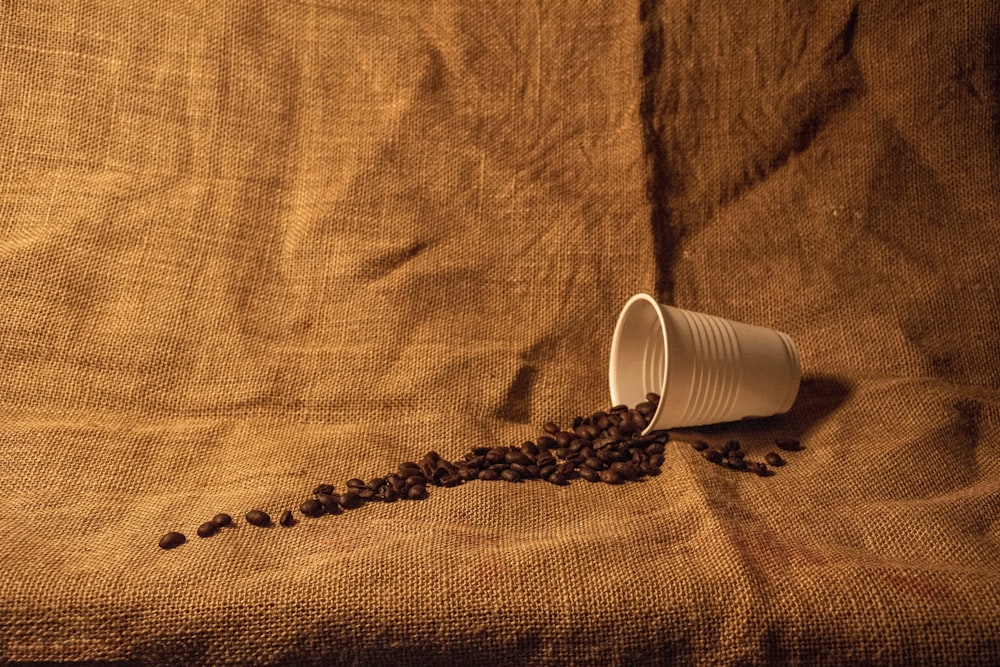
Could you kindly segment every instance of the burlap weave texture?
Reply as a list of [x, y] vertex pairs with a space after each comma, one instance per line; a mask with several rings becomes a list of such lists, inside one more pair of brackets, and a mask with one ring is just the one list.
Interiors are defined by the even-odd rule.
[[[7, 2], [0, 7], [0, 485], [6, 538], [0, 541], [0, 659], [85, 659], [147, 663], [445, 664], [899, 663], [984, 664], [1000, 661], [1000, 498], [997, 291], [1000, 18], [990, 2], [485, 2]], [[239, 525], [207, 540], [193, 534], [214, 513], [294, 508], [317, 483], [381, 475], [429, 450], [456, 457], [475, 445], [515, 444], [538, 434], [538, 425], [607, 407], [606, 361], [617, 310], [636, 291], [652, 291], [668, 303], [787, 331], [800, 346], [806, 375], [797, 405], [784, 417], [674, 434], [720, 441], [734, 437], [759, 458], [779, 435], [799, 437], [806, 446], [771, 478], [740, 475], [713, 467], [684, 444], [669, 447], [661, 476], [625, 486], [471, 483], [430, 496], [265, 530]], [[186, 532], [190, 543], [164, 552], [155, 543], [167, 529]]]

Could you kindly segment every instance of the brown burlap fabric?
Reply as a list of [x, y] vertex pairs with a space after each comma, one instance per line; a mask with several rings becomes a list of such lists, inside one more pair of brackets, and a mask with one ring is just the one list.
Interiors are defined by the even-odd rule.
[[[0, 545], [0, 658], [11, 660], [441, 664], [870, 663], [986, 664], [1000, 660], [1000, 337], [997, 308], [1000, 268], [1000, 22], [994, 2], [711, 1], [435, 2], [0, 2], [0, 499], [5, 527]], [[426, 501], [385, 504], [270, 531], [239, 525], [209, 540], [193, 537], [196, 526], [217, 512], [294, 508], [318, 483], [379, 475], [431, 449], [456, 457], [474, 445], [515, 444], [538, 433], [538, 424], [608, 407], [606, 364], [614, 320], [626, 298], [637, 291], [656, 292], [666, 303], [785, 330], [798, 342], [806, 374], [798, 402], [785, 417], [700, 430], [707, 439], [738, 438], [759, 458], [776, 436], [800, 436], [806, 448], [770, 479], [725, 472], [682, 444], [669, 447], [661, 476], [623, 486], [478, 483], [434, 491]], [[190, 543], [164, 552], [156, 541], [166, 530], [183, 530]]]

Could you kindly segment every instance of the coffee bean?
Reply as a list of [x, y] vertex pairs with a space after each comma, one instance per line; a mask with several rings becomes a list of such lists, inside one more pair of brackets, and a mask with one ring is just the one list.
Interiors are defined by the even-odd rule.
[[279, 524], [284, 527], [291, 527], [295, 522], [291, 511], [286, 509], [281, 514], [279, 518]]
[[784, 459], [777, 453], [772, 451], [765, 455], [765, 462], [771, 466], [777, 467], [785, 465]]
[[500, 474], [500, 479], [510, 482], [520, 482], [521, 478], [516, 471], [509, 468], [504, 470]]
[[747, 461], [746, 464], [746, 469], [751, 472], [759, 476], [766, 476], [770, 474], [770, 472], [766, 464], [761, 462]]
[[704, 451], [708, 449], [710, 444], [705, 441], [701, 440], [697, 440], [691, 443], [692, 448], [698, 451]]
[[451, 487], [456, 486], [462, 483], [462, 479], [459, 475], [455, 474], [445, 474], [439, 481], [440, 484], [445, 487]]
[[591, 456], [586, 458], [583, 462], [583, 466], [591, 469], [595, 471], [599, 471], [605, 468], [605, 464], [599, 457], [595, 456]]
[[207, 538], [213, 536], [219, 531], [220, 527], [211, 520], [200, 525], [197, 530], [197, 535], [202, 538]]
[[481, 446], [477, 446], [472, 449], [472, 454], [477, 456], [481, 456], [485, 455], [488, 450], [489, 452], [490, 447]]
[[477, 469], [467, 466], [459, 466], [458, 470], [458, 474], [461, 479], [465, 481], [470, 481], [476, 479], [479, 471]]
[[545, 432], [553, 435], [559, 432], [560, 430], [559, 426], [553, 422], [550, 421], [543, 424], [542, 428]]
[[376, 499], [376, 493], [370, 489], [366, 488], [362, 488], [357, 491], [358, 497], [363, 501], [371, 501]]
[[505, 456], [505, 462], [511, 464], [518, 464], [525, 466], [535, 462], [533, 459], [520, 451], [511, 449]]
[[407, 477], [405, 481], [406, 485], [410, 487], [417, 485], [426, 485], [429, 481], [422, 475], [412, 475]]
[[490, 481], [494, 481], [499, 479], [499, 473], [492, 469], [486, 469], [479, 471], [477, 476], [479, 480]]
[[573, 462], [569, 461], [564, 461], [557, 464], [556, 467], [557, 471], [568, 477], [569, 477], [575, 472], [576, 466]]
[[404, 478], [417, 474], [422, 474], [419, 465], [411, 461], [400, 463], [397, 468], [399, 475]]
[[362, 506], [365, 502], [358, 493], [357, 491], [347, 491], [347, 492], [340, 494], [338, 501], [345, 510], [352, 510]]
[[398, 495], [394, 489], [388, 485], [383, 486], [376, 492], [382, 502], [393, 502], [398, 499]]
[[745, 452], [742, 450], [733, 450], [728, 452], [727, 451], [727, 455], [730, 460], [739, 458], [740, 459], [744, 458]]
[[797, 451], [801, 449], [800, 441], [794, 438], [784, 438], [775, 440], [775, 444], [781, 449], [787, 451]]
[[658, 403], [660, 400], [660, 395], [654, 392], [650, 392], [645, 395], [646, 401], [653, 403]]
[[539, 449], [548, 449], [552, 448], [556, 446], [556, 442], [552, 437], [548, 436], [541, 436], [536, 440]]
[[[316, 498], [310, 498], [300, 503], [299, 510], [304, 516], [311, 517], [318, 517], [323, 513], [324, 505]], [[328, 497], [330, 497], [329, 494], [321, 494]]]
[[723, 448], [723, 452], [729, 452], [739, 450], [741, 446], [738, 440], [728, 440], [725, 444]]
[[536, 478], [540, 477], [541, 468], [537, 464], [527, 465], [528, 476], [532, 478]]
[[596, 482], [600, 480], [600, 477], [598, 471], [588, 467], [581, 467], [577, 472], [580, 477], [589, 482]]
[[534, 442], [530, 441], [526, 441], [522, 444], [521, 449], [531, 456], [537, 455], [539, 450], [537, 446]]
[[558, 472], [554, 472], [544, 480], [550, 483], [556, 485], [565, 485], [568, 483], [566, 477], [562, 473]]
[[375, 492], [377, 492], [380, 488], [386, 484], [386, 480], [380, 477], [371, 479], [367, 484], [367, 488]]
[[531, 476], [526, 465], [524, 465], [517, 463], [510, 463], [510, 470], [518, 474], [519, 477], [523, 479]]
[[427, 490], [425, 486], [421, 484], [418, 484], [411, 487], [410, 488], [407, 494], [407, 498], [411, 500], [419, 500], [423, 499], [427, 497]]
[[346, 486], [350, 489], [362, 489], [366, 487], [366, 483], [362, 480], [358, 478], [353, 478], [346, 481]]
[[648, 460], [651, 465], [657, 468], [661, 467], [664, 462], [664, 455], [661, 453], [655, 453], [650, 456]]
[[619, 413], [629, 411], [629, 406], [621, 404], [610, 408], [609, 412], [614, 413]]
[[245, 520], [250, 524], [259, 527], [267, 527], [271, 525], [271, 520], [268, 514], [259, 510], [251, 510], [245, 514]]
[[561, 448], [568, 448], [570, 444], [575, 439], [575, 434], [570, 433], [561, 431], [554, 436], [557, 446]]
[[623, 481], [620, 475], [616, 471], [609, 469], [598, 472], [601, 481], [610, 484], [619, 484]]
[[539, 477], [546, 478], [553, 473], [556, 472], [556, 465], [553, 463], [540, 468], [539, 473]]
[[485, 456], [485, 460], [487, 464], [493, 464], [505, 462], [505, 458], [509, 448], [504, 447], [502, 448], [494, 448], [488, 451]]
[[318, 494], [322, 493], [327, 494], [332, 494], [335, 489], [334, 485], [330, 484], [320, 484], [313, 490], [313, 494]]
[[168, 532], [161, 537], [158, 544], [161, 549], [171, 549], [186, 543], [186, 538], [182, 533], [176, 532]]
[[646, 461], [641, 463], [639, 469], [642, 474], [652, 476], [659, 475], [661, 471], [660, 467], [655, 465], [648, 461]]
[[[316, 495], [316, 499], [322, 508], [314, 515], [317, 515], [324, 510], [331, 514], [340, 514], [340, 507], [337, 495], [324, 493]], [[314, 516], [313, 514], [309, 514], [300, 508], [303, 514], [307, 514], [309, 516]]]
[[229, 514], [223, 513], [219, 513], [212, 517], [211, 521], [221, 528], [230, 526], [232, 522], [232, 518]]
[[746, 463], [742, 457], [730, 457], [728, 460], [728, 466], [735, 470], [740, 471], [746, 470]]
[[714, 448], [710, 448], [703, 451], [702, 454], [705, 459], [713, 463], [717, 464], [721, 464], [724, 457], [723, 452], [718, 449]]

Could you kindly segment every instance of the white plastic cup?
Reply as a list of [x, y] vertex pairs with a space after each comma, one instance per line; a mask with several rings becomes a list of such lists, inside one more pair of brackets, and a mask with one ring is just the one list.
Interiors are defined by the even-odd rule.
[[655, 393], [662, 397], [644, 432], [733, 421], [783, 413], [790, 409], [797, 395], [801, 377], [800, 357], [793, 341], [785, 334], [772, 329], [737, 322], [661, 304], [648, 294], [636, 294], [626, 303], [617, 321], [611, 347], [609, 371], [612, 404], [633, 406], [644, 401], [647, 393]]

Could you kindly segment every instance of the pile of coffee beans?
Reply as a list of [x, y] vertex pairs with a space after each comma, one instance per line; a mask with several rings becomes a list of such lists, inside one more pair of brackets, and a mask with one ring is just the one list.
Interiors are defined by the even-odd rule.
[[[766, 454], [764, 462], [749, 460], [745, 457], [745, 453], [738, 440], [729, 440], [721, 446], [713, 447], [703, 440], [696, 440], [691, 443], [692, 448], [701, 453], [703, 457], [710, 462], [728, 469], [741, 472], [748, 472], [761, 476], [768, 476], [774, 473], [768, 466], [777, 467], [785, 465], [785, 461], [777, 452], [771, 451]], [[782, 438], [774, 442], [781, 449], [788, 451], [797, 451], [801, 449], [800, 441], [792, 438]]]
[[[669, 436], [667, 430], [642, 434], [657, 407], [659, 396], [650, 392], [645, 400], [632, 408], [619, 406], [587, 416], [578, 416], [565, 428], [553, 422], [544, 423], [540, 436], [516, 446], [474, 447], [457, 460], [447, 460], [435, 451], [428, 452], [419, 460], [400, 463], [395, 471], [366, 481], [359, 478], [348, 479], [342, 491], [328, 483], [319, 484], [297, 508], [301, 516], [310, 519], [341, 514], [371, 503], [390, 503], [399, 500], [420, 500], [428, 497], [430, 487], [452, 487], [474, 481], [503, 481], [515, 483], [539, 480], [562, 487], [576, 480], [613, 485], [637, 481], [660, 473]], [[733, 439], [722, 449], [712, 448], [701, 440], [691, 444], [709, 461], [735, 469], [767, 474], [767, 464], [744, 460], [739, 443]], [[198, 527], [197, 533], [200, 538], [211, 537], [233, 523], [228, 514], [219, 514]], [[273, 525], [268, 513], [255, 509], [245, 513], [246, 523], [267, 529]], [[187, 542], [183, 533], [169, 532], [160, 539], [159, 547], [170, 550]], [[292, 509], [282, 509], [277, 522], [286, 529], [298, 523]], [[798, 448], [798, 441], [778, 441], [782, 449]], [[782, 465], [771, 455], [767, 459], [771, 465]]]

